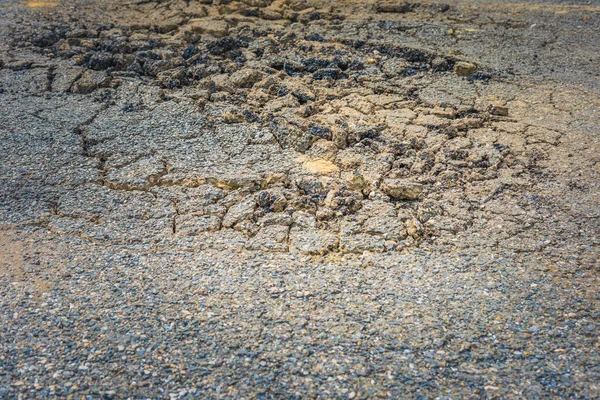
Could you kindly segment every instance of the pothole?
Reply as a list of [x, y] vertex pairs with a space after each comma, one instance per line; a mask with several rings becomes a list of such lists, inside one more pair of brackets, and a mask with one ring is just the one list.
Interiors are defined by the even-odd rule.
[[[518, 191], [537, 178], [538, 167], [561, 142], [564, 132], [514, 118], [511, 108], [520, 88], [507, 80], [507, 75], [453, 54], [418, 48], [393, 39], [408, 27], [400, 21], [345, 22], [336, 8], [315, 8], [303, 2], [233, 2], [226, 4], [169, 2], [127, 5], [113, 24], [62, 28], [57, 25], [26, 38], [38, 52], [60, 58], [60, 67], [53, 66], [44, 88], [54, 96], [90, 97], [103, 106], [96, 116], [78, 127], [84, 146], [81, 155], [97, 163], [96, 179], [92, 177], [59, 197], [57, 212], [50, 217], [50, 228], [95, 239], [122, 242], [203, 239], [225, 234], [240, 248], [267, 251], [297, 251], [310, 254], [396, 251], [429, 243], [446, 243], [457, 235], [494, 220], [487, 213], [496, 198]], [[379, 13], [443, 13], [449, 10], [416, 4], [402, 11], [385, 8]], [[367, 23], [370, 37], [359, 35]]]

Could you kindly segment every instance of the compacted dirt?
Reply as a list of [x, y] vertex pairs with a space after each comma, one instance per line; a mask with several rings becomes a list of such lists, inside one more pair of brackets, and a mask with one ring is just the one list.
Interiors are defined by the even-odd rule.
[[0, 398], [597, 398], [600, 394], [599, 218], [600, 214], [600, 4], [593, 2], [504, 2], [477, 1], [419, 2], [276, 0], [6, 1], [0, 5]]

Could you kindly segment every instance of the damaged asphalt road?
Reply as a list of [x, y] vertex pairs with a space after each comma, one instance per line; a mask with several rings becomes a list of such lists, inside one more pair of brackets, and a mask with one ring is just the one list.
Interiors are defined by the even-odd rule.
[[0, 398], [399, 398], [599, 397], [598, 219], [599, 213], [599, 7], [582, 2], [393, 2], [276, 0], [104, 2], [60, 1], [23, 2], [11, 0], [0, 7]]

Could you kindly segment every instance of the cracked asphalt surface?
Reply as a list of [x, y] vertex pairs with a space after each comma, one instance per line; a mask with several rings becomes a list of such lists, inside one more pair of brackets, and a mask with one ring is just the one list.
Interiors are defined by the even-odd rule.
[[599, 220], [600, 214], [600, 4], [580, 1], [473, 1], [419, 2], [275, 0], [53, 1], [3, 1], [0, 7], [0, 398], [596, 398], [600, 396]]

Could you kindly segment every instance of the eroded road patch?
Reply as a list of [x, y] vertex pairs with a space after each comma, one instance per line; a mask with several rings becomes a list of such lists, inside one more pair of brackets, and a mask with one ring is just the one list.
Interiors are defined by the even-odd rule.
[[[597, 394], [597, 337], [598, 195], [599, 191], [598, 92], [592, 81], [593, 45], [574, 40], [572, 27], [597, 37], [597, 8], [521, 5], [507, 14], [503, 5], [365, 2], [251, 1], [201, 1], [76, 4], [77, 19], [66, 2], [40, 7], [13, 2], [0, 10], [0, 102], [0, 220], [19, 228], [19, 234], [57, 247], [26, 265], [20, 243], [10, 231], [0, 231], [8, 279], [3, 287], [6, 324], [3, 333], [0, 396], [17, 394], [186, 397], [201, 393], [227, 396], [399, 397], [402, 388], [413, 396], [590, 396]], [[12, 281], [40, 283], [35, 296]], [[51, 339], [28, 338], [29, 326], [36, 326]], [[25, 360], [32, 339], [40, 352]], [[51, 367], [34, 367], [42, 356]]]

